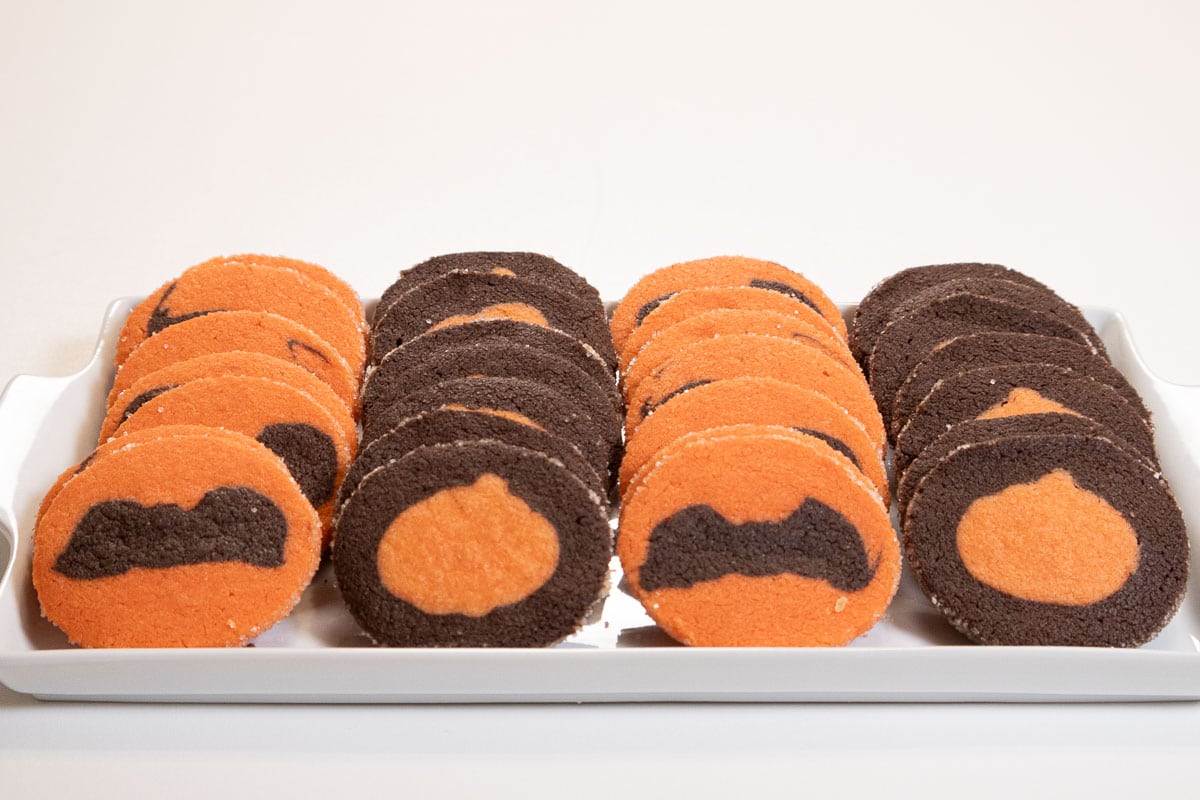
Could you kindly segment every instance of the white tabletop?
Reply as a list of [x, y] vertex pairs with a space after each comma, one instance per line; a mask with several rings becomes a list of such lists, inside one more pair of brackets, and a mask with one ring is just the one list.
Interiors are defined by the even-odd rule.
[[[737, 252], [779, 261], [806, 273], [838, 300], [854, 301], [891, 271], [920, 264], [983, 259], [1026, 270], [1077, 304], [1121, 309], [1150, 367], [1173, 382], [1200, 383], [1190, 324], [1200, 278], [1200, 216], [1199, 5], [1044, 2], [1021, 3], [676, 4], [531, 2], [307, 7], [290, 2], [6, 4], [0, 16], [0, 273], [6, 306], [0, 317], [0, 384], [19, 373], [67, 374], [85, 363], [109, 298], [148, 292], [189, 265], [221, 253], [276, 252], [322, 263], [373, 297], [403, 268], [440, 252], [530, 248], [574, 266], [613, 299], [650, 268], [705, 255]], [[1190, 768], [1200, 753], [1200, 706], [1193, 704], [1090, 706], [835, 706], [651, 705], [514, 707], [282, 707], [82, 705], [43, 703], [0, 689], [0, 793], [16, 797], [154, 790], [176, 797], [319, 791], [388, 786], [412, 795], [592, 794], [673, 789], [698, 793], [837, 791], [841, 797], [879, 787], [931, 794], [1003, 794], [1016, 784], [1105, 795], [1129, 792], [1191, 793]]]

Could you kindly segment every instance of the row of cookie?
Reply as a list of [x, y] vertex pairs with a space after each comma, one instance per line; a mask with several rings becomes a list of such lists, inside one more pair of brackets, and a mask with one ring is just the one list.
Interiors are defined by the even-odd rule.
[[551, 258], [529, 253], [466, 253], [438, 257], [405, 271], [383, 294], [371, 333], [373, 365], [363, 389], [363, 445], [339, 496], [333, 561], [338, 584], [354, 617], [376, 642], [401, 646], [543, 646], [573, 633], [603, 593], [611, 551], [607, 498], [621, 450], [621, 404], [615, 389], [611, 344], [598, 294], [580, 277]]
[[885, 411], [894, 445], [898, 505], [909, 562], [924, 592], [957, 628], [974, 641], [990, 644], [1138, 645], [1152, 638], [1174, 614], [1187, 578], [1187, 541], [1181, 517], [1158, 467], [1149, 413], [1132, 385], [1111, 365], [1099, 336], [1079, 310], [1030, 277], [992, 264], [951, 264], [905, 270], [879, 284], [861, 303], [852, 327], [851, 345], [867, 368], [880, 409]]
[[[90, 646], [215, 646], [240, 644], [274, 624], [294, 606], [319, 564], [338, 484], [356, 448], [357, 373], [365, 357], [365, 323], [360, 304], [346, 285], [318, 266], [278, 258], [245, 256], [211, 260], [185, 271], [132, 310], [117, 342], [116, 373], [97, 449], [82, 464], [63, 473], [45, 497], [34, 534], [34, 579], [43, 611], [74, 642]], [[322, 325], [322, 337], [304, 323]]]
[[622, 366], [621, 385], [628, 402], [625, 458], [621, 472], [622, 505], [617, 546], [629, 587], [655, 621], [676, 640], [692, 645], [842, 645], [865, 632], [881, 617], [896, 589], [900, 571], [899, 545], [886, 511], [887, 480], [882, 461], [884, 430], [866, 384], [845, 343], [846, 327], [839, 311], [818, 286], [781, 265], [739, 257], [722, 257], [673, 265], [642, 278], [615, 309], [612, 324]]

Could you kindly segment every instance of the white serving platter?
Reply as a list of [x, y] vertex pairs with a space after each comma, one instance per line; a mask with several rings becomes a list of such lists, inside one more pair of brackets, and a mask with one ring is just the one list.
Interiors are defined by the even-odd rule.
[[31, 533], [38, 503], [59, 472], [82, 459], [94, 445], [111, 376], [117, 332], [135, 297], [110, 304], [92, 360], [77, 374], [59, 378], [18, 376], [0, 398], [0, 679], [9, 688], [44, 699], [181, 702], [404, 702], [804, 701], [808, 702], [1105, 701], [1200, 700], [1200, 472], [1200, 388], [1174, 385], [1152, 375], [1138, 355], [1121, 315], [1103, 309], [1086, 312], [1106, 342], [1112, 360], [1141, 392], [1155, 416], [1162, 467], [1175, 491], [1193, 538], [1190, 588], [1178, 615], [1152, 643], [1133, 650], [1051, 647], [985, 647], [968, 644], [941, 619], [907, 574], [887, 615], [874, 629], [845, 648], [685, 648], [674, 645], [619, 586], [619, 565], [614, 562], [613, 591], [601, 610], [579, 633], [552, 649], [433, 650], [373, 648], [344, 609], [328, 568], [323, 568], [293, 614], [248, 647], [233, 649], [84, 650], [72, 647], [55, 627], [41, 618], [30, 578]]

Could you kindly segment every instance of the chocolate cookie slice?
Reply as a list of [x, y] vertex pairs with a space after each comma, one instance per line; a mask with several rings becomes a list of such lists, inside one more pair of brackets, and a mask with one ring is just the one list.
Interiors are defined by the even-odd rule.
[[564, 331], [585, 342], [599, 353], [613, 371], [616, 366], [616, 356], [602, 307], [582, 300], [566, 292], [510, 275], [487, 272], [452, 272], [416, 286], [398, 297], [382, 314], [377, 314], [371, 337], [371, 362], [377, 364], [392, 349], [430, 330], [481, 319], [512, 319]]
[[1078, 329], [1048, 314], [1014, 303], [966, 292], [958, 292], [930, 302], [889, 324], [876, 339], [870, 357], [868, 373], [870, 386], [885, 423], [889, 423], [895, 394], [915, 365], [940, 343], [958, 336], [988, 331], [1030, 333], [1059, 337], [1088, 346], [1087, 337]]
[[1049, 290], [1043, 284], [1018, 271], [997, 264], [975, 263], [954, 263], [907, 268], [896, 273], [877, 284], [858, 305], [849, 332], [849, 345], [854, 356], [866, 371], [876, 340], [888, 323], [896, 306], [917, 293], [945, 281], [968, 277], [999, 278]]
[[960, 447], [940, 461], [919, 483], [909, 506], [904, 532], [908, 560], [924, 593], [959, 631], [980, 644], [1134, 647], [1152, 639], [1175, 613], [1187, 584], [1189, 543], [1181, 514], [1161, 474], [1101, 436], [1014, 436]]
[[537, 253], [519, 252], [466, 252], [436, 256], [401, 272], [397, 280], [382, 293], [376, 311], [376, 319], [380, 319], [390, 304], [410, 289], [451, 272], [469, 272], [511, 275], [569, 293], [585, 302], [602, 308], [602, 302], [597, 290], [581, 275], [552, 258]]
[[375, 414], [364, 429], [362, 440], [364, 444], [374, 441], [394, 428], [404, 420], [421, 413], [445, 408], [475, 410], [496, 415], [534, 426], [565, 439], [578, 447], [598, 474], [609, 479], [610, 462], [615, 456], [610, 446], [603, 442], [597, 423], [569, 399], [537, 381], [512, 378], [465, 378], [447, 381], [429, 386], [407, 395]]
[[[429, 331], [409, 341], [385, 355], [376, 368], [381, 371], [399, 369], [403, 371], [432, 357], [445, 348], [496, 340], [532, 347], [568, 360], [587, 374], [605, 396], [609, 397], [616, 408], [622, 408], [623, 404], [611, 369], [591, 346], [563, 331], [534, 324], [505, 319], [488, 319], [454, 325]], [[403, 361], [402, 366], [388, 364], [396, 360]], [[367, 385], [372, 381], [368, 375]]]
[[611, 532], [599, 497], [566, 468], [541, 453], [497, 442], [476, 441], [423, 447], [366, 475], [339, 514], [333, 561], [338, 584], [353, 616], [377, 642], [393, 646], [450, 647], [534, 647], [551, 645], [574, 632], [604, 592], [611, 551]]
[[920, 452], [956, 423], [970, 419], [1003, 417], [1041, 413], [1075, 413], [1106, 426], [1152, 464], [1158, 464], [1152, 429], [1133, 407], [1111, 387], [1062, 367], [1022, 364], [1009, 366], [986, 367], [961, 373], [938, 382], [897, 437], [894, 450], [896, 471], [903, 471]]
[[1108, 360], [1093, 353], [1089, 348], [1064, 339], [1031, 334], [995, 332], [983, 332], [954, 338], [940, 344], [915, 366], [895, 395], [891, 417], [893, 438], [937, 381], [948, 376], [976, 368], [1026, 363], [1047, 364], [1064, 367], [1113, 387], [1149, 422], [1150, 414], [1138, 393], [1125, 378]]
[[566, 440], [537, 427], [493, 414], [475, 411], [442, 409], [423, 413], [401, 421], [397, 426], [365, 445], [347, 471], [334, 507], [339, 509], [365, 476], [373, 470], [403, 456], [421, 446], [485, 439], [494, 440], [542, 453], [560, 462], [603, 498], [607, 491], [606, 482], [585, 459], [579, 449]]
[[1101, 437], [1108, 439], [1136, 457], [1141, 458], [1135, 449], [1125, 444], [1108, 428], [1088, 418], [1072, 414], [1052, 413], [1038, 413], [1006, 417], [966, 420], [955, 424], [922, 451], [899, 475], [896, 486], [896, 497], [901, 523], [906, 518], [908, 505], [919, 482], [933, 467], [955, 450], [967, 444], [990, 441], [1010, 436], [1053, 435], [1071, 435]]

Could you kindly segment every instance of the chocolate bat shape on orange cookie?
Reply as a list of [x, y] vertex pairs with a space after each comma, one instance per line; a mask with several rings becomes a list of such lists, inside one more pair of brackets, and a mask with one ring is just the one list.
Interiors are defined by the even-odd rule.
[[[874, 575], [878, 564], [871, 562], [856, 528], [834, 509], [818, 500], [809, 497], [783, 521], [732, 523], [708, 505], [689, 506], [658, 523], [651, 533], [649, 552], [640, 569], [640, 586], [647, 591], [668, 587], [686, 588], [733, 573], [749, 577], [761, 577], [790, 574], [822, 580], [843, 591], [859, 591], [866, 587]], [[703, 559], [697, 559], [695, 554], [703, 552]]]
[[135, 568], [160, 569], [178, 566], [237, 561], [259, 567], [272, 568], [282, 565], [287, 529], [286, 521], [281, 511], [269, 497], [246, 487], [223, 487], [209, 490], [193, 508], [185, 509], [175, 503], [160, 503], [147, 506], [132, 500], [109, 500], [91, 506], [76, 526], [67, 545], [54, 562], [55, 571], [70, 578], [89, 579], [121, 575]]

